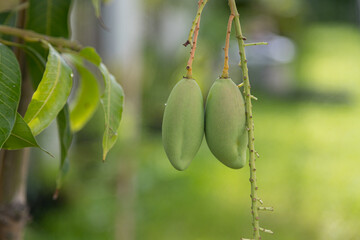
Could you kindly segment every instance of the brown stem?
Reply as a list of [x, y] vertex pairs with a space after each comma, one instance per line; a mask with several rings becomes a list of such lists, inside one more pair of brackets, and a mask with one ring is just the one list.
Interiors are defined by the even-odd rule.
[[229, 78], [229, 72], [228, 74], [229, 66], [228, 62], [229, 58], [229, 45], [230, 37], [232, 22], [234, 18], [234, 16], [232, 13], [229, 17], [227, 28], [226, 39], [224, 51], [225, 51], [224, 63], [223, 72], [221, 78]]
[[[187, 73], [186, 78], [192, 79], [192, 64], [195, 56], [196, 46], [198, 36], [200, 25], [201, 12], [197, 22], [196, 27], [194, 31], [193, 44], [192, 42], [191, 50], [189, 58], [186, 69], [187, 69]], [[199, 0], [198, 4], [199, 8], [203, 2], [203, 0]]]

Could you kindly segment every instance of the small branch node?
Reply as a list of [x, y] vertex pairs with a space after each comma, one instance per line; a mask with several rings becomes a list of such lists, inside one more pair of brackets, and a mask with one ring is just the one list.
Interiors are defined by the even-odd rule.
[[190, 41], [188, 39], [186, 42], [182, 44], [185, 48], [186, 47], [190, 44]]
[[258, 207], [258, 210], [263, 211], [274, 211], [274, 208], [272, 207]]
[[255, 100], [258, 100], [258, 98], [253, 95], [251, 95], [251, 98]]
[[247, 38], [241, 35], [237, 35], [236, 38], [243, 40], [247, 40]]
[[240, 88], [244, 86], [244, 82], [243, 82], [239, 84], [238, 85], [239, 89]]
[[271, 230], [260, 227], [259, 230], [266, 233], [273, 234], [275, 233]]
[[197, 26], [198, 22], [205, 5], [206, 4], [208, 0], [199, 0], [198, 4], [198, 8], [194, 21], [192, 22], [192, 26], [189, 33], [188, 40], [186, 41], [189, 43], [185, 45], [191, 44], [189, 45], [193, 46], [193, 34], [194, 36], [196, 29], [200, 26]]
[[258, 42], [256, 43], [247, 43], [243, 45], [245, 46], [249, 46], [264, 45], [268, 45], [268, 43], [266, 42]]

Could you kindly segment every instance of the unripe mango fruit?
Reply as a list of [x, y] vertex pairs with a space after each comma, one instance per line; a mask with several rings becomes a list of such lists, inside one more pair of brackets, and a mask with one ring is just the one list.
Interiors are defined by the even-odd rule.
[[246, 162], [246, 153], [248, 141], [248, 133], [246, 129], [246, 120], [244, 100], [238, 87], [230, 78], [220, 78], [215, 81], [210, 90], [206, 101], [205, 120], [205, 137], [210, 150], [217, 159], [227, 166], [235, 169], [242, 168]]
[[178, 170], [183, 170], [187, 168], [198, 151], [202, 141], [204, 133], [204, 104], [201, 91], [195, 80], [183, 78], [175, 86], [171, 92], [165, 107], [162, 126], [162, 140], [166, 154], [172, 165]]

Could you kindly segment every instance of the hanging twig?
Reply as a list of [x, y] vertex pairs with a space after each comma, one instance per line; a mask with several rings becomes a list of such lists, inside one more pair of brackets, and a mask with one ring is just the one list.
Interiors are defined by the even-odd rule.
[[[197, 21], [196, 27], [194, 31], [194, 36], [193, 41], [191, 45], [191, 50], [188, 62], [186, 67], [187, 71], [186, 79], [187, 78], [192, 78], [192, 64], [195, 56], [196, 46], [198, 35], [200, 26], [201, 12], [200, 14]], [[203, 0], [199, 0], [198, 4], [200, 9], [201, 4], [203, 4]]]
[[228, 74], [229, 66], [229, 62], [228, 64], [229, 58], [229, 45], [230, 37], [232, 22], [234, 18], [234, 15], [232, 14], [230, 14], [227, 27], [226, 39], [224, 51], [225, 51], [224, 64], [222, 75], [221, 77], [224, 78], [229, 78], [229, 72]]
[[189, 43], [192, 47], [193, 44], [193, 42], [192, 38], [194, 34], [195, 29], [202, 12], [208, 0], [199, 0], [198, 8], [194, 21], [193, 20], [192, 26], [190, 30], [188, 39], [183, 45], [186, 47]]

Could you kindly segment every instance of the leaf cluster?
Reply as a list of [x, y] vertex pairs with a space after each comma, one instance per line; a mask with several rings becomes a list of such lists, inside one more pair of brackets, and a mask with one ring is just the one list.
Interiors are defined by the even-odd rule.
[[[74, 133], [82, 129], [91, 118], [100, 102], [104, 110], [105, 126], [103, 138], [103, 161], [115, 143], [123, 109], [124, 97], [123, 89], [104, 64], [94, 48], [86, 47], [76, 51], [60, 44], [62, 40], [69, 41], [69, 16], [71, 0], [28, 0], [26, 7], [26, 30], [30, 30], [38, 36], [45, 36], [35, 40], [24, 35], [25, 44], [15, 42], [10, 32], [0, 33], [0, 148], [11, 150], [20, 149], [28, 147], [36, 147], [42, 149], [37, 142], [35, 137], [45, 130], [56, 118], [61, 152], [61, 158], [59, 175], [57, 181], [57, 190], [61, 187], [63, 179], [69, 167], [68, 151], [71, 145]], [[20, 65], [11, 47], [15, 47], [24, 51], [26, 58], [26, 65], [33, 88], [34, 93], [23, 117], [18, 112], [18, 107], [20, 102], [22, 83], [28, 76], [21, 76]], [[24, 30], [15, 28], [18, 3], [14, 0], [13, 5], [0, 3], [0, 26], [13, 27], [18, 33]], [[69, 102], [69, 96], [72, 90], [74, 73], [78, 74], [79, 86], [75, 91], [75, 99]], [[102, 74], [102, 79], [98, 79], [97, 75], [88, 67], [90, 62]], [[96, 16], [100, 18], [100, 1], [93, 1]], [[98, 80], [104, 81], [104, 89], [100, 89]], [[50, 37], [57, 40], [52, 42], [48, 41]]]

